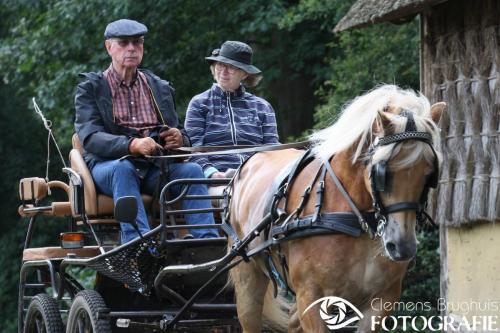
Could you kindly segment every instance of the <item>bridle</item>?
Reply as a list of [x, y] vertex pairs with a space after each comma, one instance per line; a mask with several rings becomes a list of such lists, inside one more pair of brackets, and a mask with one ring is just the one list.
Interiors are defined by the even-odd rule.
[[416, 212], [417, 222], [422, 223], [427, 219], [434, 224], [431, 218], [425, 211], [427, 205], [429, 189], [436, 188], [439, 174], [439, 166], [437, 154], [433, 146], [433, 141], [430, 133], [417, 131], [412, 112], [404, 110], [400, 115], [407, 118], [407, 124], [404, 132], [385, 136], [379, 139], [377, 143], [369, 148], [369, 155], [370, 157], [369, 164], [371, 164], [375, 151], [379, 147], [395, 143], [393, 150], [396, 145], [409, 140], [416, 140], [426, 143], [432, 150], [434, 156], [433, 167], [433, 171], [427, 178], [422, 193], [418, 202], [400, 202], [385, 206], [381, 199], [380, 193], [388, 190], [388, 185], [390, 174], [387, 168], [388, 161], [384, 160], [372, 165], [370, 175], [371, 189], [371, 193], [373, 200], [373, 207], [375, 211], [375, 217], [377, 221], [377, 227], [376, 236], [381, 237], [384, 233], [387, 220], [389, 214], [402, 211], [413, 210]]

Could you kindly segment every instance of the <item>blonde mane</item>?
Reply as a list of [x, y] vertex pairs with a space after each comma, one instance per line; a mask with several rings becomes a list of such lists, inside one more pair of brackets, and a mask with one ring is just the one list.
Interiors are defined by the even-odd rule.
[[[404, 109], [413, 113], [417, 130], [429, 133], [433, 136], [433, 147], [439, 147], [439, 141], [438, 128], [431, 119], [430, 104], [426, 97], [411, 90], [404, 90], [394, 85], [382, 85], [363, 95], [356, 98], [345, 107], [339, 119], [329, 127], [312, 134], [310, 139], [315, 142], [313, 149], [317, 157], [328, 159], [335, 154], [353, 148], [352, 163], [363, 157], [363, 148], [371, 145], [377, 136], [383, 136], [384, 132], [373, 133], [374, 128], [381, 128], [373, 125], [381, 123], [379, 111], [386, 111], [390, 113], [393, 133], [405, 132], [407, 117], [398, 116]], [[373, 158], [373, 163], [383, 159], [389, 159], [391, 154], [396, 154], [402, 149], [413, 149], [412, 153], [392, 167], [399, 168], [411, 164], [422, 156], [432, 162], [433, 154], [429, 146], [422, 142], [409, 141], [399, 145], [394, 150], [394, 144], [383, 146], [377, 150]]]

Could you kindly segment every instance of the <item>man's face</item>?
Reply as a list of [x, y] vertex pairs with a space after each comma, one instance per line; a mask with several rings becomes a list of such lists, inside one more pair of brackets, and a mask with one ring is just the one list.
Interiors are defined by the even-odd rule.
[[142, 60], [144, 49], [144, 38], [142, 35], [141, 37], [121, 38], [113, 38], [106, 40], [105, 44], [109, 55], [111, 56], [115, 70], [119, 71], [129, 69], [134, 69], [138, 67]]

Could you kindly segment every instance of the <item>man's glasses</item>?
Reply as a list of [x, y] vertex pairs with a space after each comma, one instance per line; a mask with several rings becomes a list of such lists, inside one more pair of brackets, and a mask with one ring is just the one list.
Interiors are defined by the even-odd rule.
[[239, 69], [236, 67], [232, 65], [219, 62], [218, 61], [215, 65], [215, 69], [217, 72], [221, 72], [225, 69], [231, 74], [232, 74], [236, 73]]
[[111, 39], [114, 41], [121, 47], [127, 47], [130, 43], [134, 46], [140, 46], [144, 44], [144, 38], [138, 38], [134, 39]]

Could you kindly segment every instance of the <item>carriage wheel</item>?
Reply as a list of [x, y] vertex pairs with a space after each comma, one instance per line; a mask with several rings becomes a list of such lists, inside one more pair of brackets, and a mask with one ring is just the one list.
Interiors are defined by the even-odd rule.
[[110, 322], [107, 318], [103, 318], [102, 313], [108, 311], [104, 301], [97, 291], [89, 290], [84, 290], [77, 294], [71, 306], [69, 313], [67, 324], [66, 333], [111, 333], [111, 327]]
[[23, 333], [64, 333], [64, 328], [57, 303], [54, 298], [51, 297], [46, 294], [39, 294], [34, 296], [29, 305], [26, 316]]

